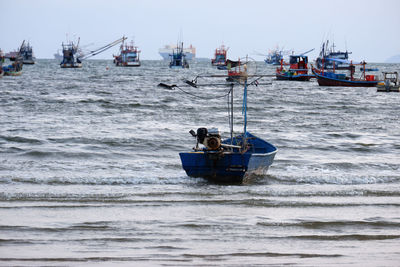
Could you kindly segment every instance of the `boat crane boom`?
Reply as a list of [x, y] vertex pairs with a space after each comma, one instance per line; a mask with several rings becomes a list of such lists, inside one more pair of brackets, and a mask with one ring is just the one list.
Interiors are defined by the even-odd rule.
[[87, 59], [100, 53], [105, 51], [114, 46], [122, 42], [128, 38], [126, 37], [123, 36], [123, 37], [108, 44], [93, 51], [90, 51], [90, 53], [86, 55], [79, 59], [82, 60]]

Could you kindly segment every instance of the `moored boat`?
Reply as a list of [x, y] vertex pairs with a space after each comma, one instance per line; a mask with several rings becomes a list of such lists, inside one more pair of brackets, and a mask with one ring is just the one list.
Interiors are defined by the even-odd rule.
[[99, 54], [122, 42], [127, 38], [123, 37], [119, 39], [97, 49], [89, 52], [90, 53], [84, 54], [79, 50], [79, 38], [76, 45], [72, 41], [66, 44], [62, 43], [63, 53], [63, 59], [61, 63], [60, 64], [61, 68], [81, 68], [82, 66], [82, 61]]
[[290, 65], [289, 69], [285, 69], [283, 66], [283, 58], [281, 61], [281, 65], [280, 67], [276, 69], [276, 76], [277, 80], [303, 81], [309, 81], [310, 79], [315, 77], [314, 75], [307, 73], [309, 72], [308, 65], [308, 57], [304, 55], [306, 53], [304, 53], [300, 55], [290, 55], [289, 61]]
[[[233, 125], [234, 120], [233, 117], [233, 90], [235, 83], [230, 83], [230, 89], [227, 95], [229, 107], [229, 115], [230, 137], [223, 140], [219, 131], [215, 128], [198, 128], [196, 132], [191, 129], [190, 134], [196, 138], [196, 145], [192, 151], [179, 153], [183, 168], [188, 176], [204, 178], [217, 183], [243, 183], [248, 181], [252, 176], [252, 174], [261, 175], [265, 175], [272, 163], [277, 152], [277, 148], [268, 142], [252, 134], [247, 131], [247, 90], [248, 88], [247, 79], [244, 80], [243, 104], [242, 109], [244, 117], [243, 124], [243, 133], [234, 136]], [[259, 77], [248, 84], [255, 85]]]
[[277, 80], [298, 81], [308, 81], [312, 78], [316, 78], [313, 74], [309, 74], [308, 71], [309, 70], [307, 65], [308, 63], [308, 58], [307, 56], [303, 56], [291, 55], [290, 58], [290, 67], [287, 71], [282, 65], [282, 63], [280, 68], [276, 68], [276, 78]]
[[172, 51], [172, 54], [170, 54], [171, 62], [170, 60], [169, 67], [172, 68], [189, 68], [189, 63], [187, 62], [185, 54], [183, 52], [183, 43], [182, 41], [180, 45], [177, 45], [177, 48]]
[[23, 64], [27, 64], [30, 65], [35, 64], [35, 60], [36, 58], [34, 56], [32, 46], [28, 43], [30, 42], [26, 43], [25, 44], [25, 40], [24, 40], [20, 48], [20, 56], [21, 54]]
[[[351, 52], [347, 51], [339, 51], [335, 50], [335, 45], [333, 41], [331, 46], [329, 46], [329, 39], [322, 44], [318, 58], [316, 60], [316, 66], [319, 70], [320, 69], [324, 68], [325, 70], [334, 69], [338, 70], [342, 69], [345, 70], [349, 68], [349, 54], [353, 53]], [[329, 59], [333, 59], [334, 60], [329, 60]]]
[[141, 64], [139, 57], [140, 51], [137, 46], [134, 45], [133, 41], [132, 40], [130, 45], [124, 43], [124, 40], [120, 47], [120, 51], [118, 56], [114, 56], [114, 62], [116, 66], [127, 67], [139, 67]]
[[[328, 71], [321, 69], [312, 68], [313, 72], [317, 79], [319, 86], [332, 86], [355, 87], [376, 87], [379, 81], [375, 75], [366, 75], [365, 70], [365, 62], [358, 64], [354, 64], [350, 61], [348, 69], [350, 73], [350, 77], [343, 73], [335, 73], [335, 69]], [[355, 70], [355, 65], [363, 65], [364, 70], [361, 74], [360, 78], [354, 78]]]
[[247, 69], [247, 65], [240, 60], [240, 59], [237, 61], [229, 60], [228, 58], [227, 62], [227, 66], [228, 76], [226, 79], [226, 81], [231, 82], [236, 81], [243, 82], [248, 79]]
[[[172, 51], [177, 49], [179, 47], [176, 45], [165, 45], [164, 47], [159, 49], [159, 53], [161, 57], [165, 60], [169, 60], [170, 59], [170, 55]], [[185, 55], [186, 60], [190, 60], [195, 59], [196, 55], [196, 48], [192, 45], [188, 46], [190, 47], [183, 48], [183, 52]]]
[[77, 54], [79, 45], [79, 40], [81, 39], [78, 39], [77, 45], [76, 43], [75, 45], [73, 41], [71, 41], [67, 43], [66, 44], [62, 43], [62, 50], [63, 58], [60, 64], [61, 68], [80, 68], [82, 67], [82, 63], [80, 59]]
[[266, 64], [275, 65], [279, 65], [281, 64], [281, 60], [283, 60], [283, 55], [284, 51], [280, 50], [277, 46], [277, 48], [269, 52], [264, 60]]
[[398, 78], [398, 72], [383, 72], [384, 79], [383, 80], [383, 81], [378, 83], [377, 86], [377, 92], [400, 92], [400, 84]]
[[227, 50], [230, 48], [226, 49], [224, 45], [221, 45], [221, 47], [216, 49], [215, 52], [214, 57], [211, 61], [211, 63], [213, 66], [217, 66], [217, 68], [222, 70], [225, 69], [226, 69], [227, 63]]
[[2, 67], [4, 74], [4, 76], [20, 76], [22, 73], [22, 67], [23, 65], [22, 60], [16, 59], [10, 64]]

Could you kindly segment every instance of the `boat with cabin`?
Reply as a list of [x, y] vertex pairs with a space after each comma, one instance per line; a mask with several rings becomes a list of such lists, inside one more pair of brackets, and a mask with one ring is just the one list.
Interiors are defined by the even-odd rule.
[[20, 56], [21, 54], [23, 64], [27, 64], [30, 65], [35, 64], [35, 60], [36, 58], [34, 56], [32, 47], [29, 42], [27, 44], [24, 40], [20, 48]]
[[127, 44], [123, 41], [120, 47], [120, 51], [118, 55], [114, 57], [114, 63], [116, 66], [127, 67], [137, 67], [141, 66], [141, 63], [139, 57], [140, 51], [137, 46], [135, 46], [133, 41], [132, 40], [130, 44]]
[[[170, 55], [172, 51], [177, 49], [178, 47], [178, 45], [165, 45], [165, 46], [159, 49], [159, 53], [163, 60], [168, 60], [170, 59]], [[186, 60], [190, 61], [191, 60], [195, 59], [196, 55], [196, 48], [191, 44], [189, 47], [183, 48], [183, 52], [185, 55]]]
[[281, 66], [277, 68], [276, 69], [276, 79], [279, 80], [302, 81], [309, 81], [310, 79], [315, 77], [313, 74], [309, 74], [308, 62], [308, 58], [305, 54], [310, 52], [314, 50], [315, 49], [312, 49], [308, 51], [299, 55], [290, 55], [289, 60], [289, 65], [290, 65], [289, 69], [284, 68], [283, 63], [283, 59], [281, 59]]
[[315, 62], [316, 62], [316, 66], [319, 70], [320, 69], [324, 68], [325, 70], [332, 69], [338, 70], [342, 69], [345, 70], [349, 68], [349, 54], [353, 53], [351, 52], [347, 51], [339, 51], [335, 50], [335, 45], [333, 41], [331, 46], [329, 46], [329, 39], [322, 44], [319, 55]]
[[211, 64], [219, 69], [223, 70], [226, 69], [227, 63], [227, 50], [230, 48], [226, 49], [224, 45], [220, 45], [222, 46], [218, 48], [215, 51], [214, 57], [211, 61]]
[[[20, 53], [21, 49], [19, 49], [18, 52], [11, 54], [9, 53], [4, 56], [1, 60], [2, 70], [4, 76], [19, 76], [22, 74], [23, 62], [22, 57]], [[5, 59], [9, 59], [7, 63], [5, 61]], [[6, 63], [6, 64], [5, 66], [4, 63]]]
[[400, 92], [400, 85], [398, 77], [398, 72], [383, 72], [383, 81], [378, 83], [377, 86], [377, 92]]
[[63, 60], [60, 64], [61, 68], [81, 68], [82, 66], [82, 61], [99, 54], [122, 42], [127, 38], [123, 37], [119, 39], [99, 48], [95, 50], [89, 52], [85, 54], [79, 49], [79, 45], [80, 37], [76, 45], [71, 41], [67, 43], [66, 44], [62, 43], [63, 56]]
[[186, 56], [183, 51], [183, 43], [182, 41], [180, 45], [177, 45], [177, 48], [172, 51], [174, 53], [170, 54], [170, 56], [171, 60], [169, 64], [169, 67], [172, 68], [189, 68], [189, 64], [186, 59]]
[[22, 72], [23, 63], [21, 59], [16, 58], [14, 61], [10, 62], [11, 64], [4, 66], [2, 66], [2, 69], [4, 73], [4, 76], [19, 76], [23, 73]]
[[80, 68], [82, 67], [82, 63], [77, 53], [79, 48], [78, 49], [79, 45], [80, 37], [75, 45], [73, 41], [71, 41], [67, 43], [62, 43], [62, 52], [63, 58], [60, 64], [61, 68]]
[[[258, 137], [247, 131], [247, 94], [249, 85], [257, 85], [257, 77], [252, 83], [245, 79], [240, 82], [233, 82], [227, 85], [231, 88], [226, 95], [228, 99], [229, 113], [229, 117], [230, 137], [223, 139], [220, 132], [217, 128], [198, 128], [196, 132], [191, 129], [189, 133], [196, 139], [196, 144], [192, 151], [179, 153], [183, 168], [188, 176], [204, 178], [213, 182], [222, 183], [244, 183], [249, 182], [253, 174], [260, 175], [265, 175], [272, 164], [277, 151], [276, 147], [270, 143]], [[235, 85], [243, 85], [243, 101], [242, 105], [243, 119], [243, 132], [235, 135], [233, 127], [234, 117], [233, 100], [233, 90]]]
[[264, 60], [266, 64], [273, 65], [279, 65], [281, 64], [281, 60], [283, 60], [283, 51], [281, 50], [277, 47], [277, 48], [269, 52]]
[[[378, 82], [380, 82], [375, 75], [367, 75], [365, 69], [366, 62], [364, 61], [358, 64], [353, 64], [350, 60], [350, 62], [346, 60], [344, 63], [350, 65], [347, 69], [350, 73], [350, 77], [344, 73], [336, 73], [335, 68], [329, 70], [312, 68], [314, 74], [320, 86], [332, 86], [355, 87], [373, 87], [377, 86]], [[361, 72], [360, 78], [355, 78], [355, 73], [356, 65], [362, 65], [364, 71]], [[326, 60], [341, 61], [345, 60], [333, 59], [328, 59]]]

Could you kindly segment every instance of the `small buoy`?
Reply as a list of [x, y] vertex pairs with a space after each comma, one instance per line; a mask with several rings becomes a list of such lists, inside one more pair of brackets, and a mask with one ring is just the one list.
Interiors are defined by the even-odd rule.
[[106, 67], [106, 70], [109, 70], [109, 67]]

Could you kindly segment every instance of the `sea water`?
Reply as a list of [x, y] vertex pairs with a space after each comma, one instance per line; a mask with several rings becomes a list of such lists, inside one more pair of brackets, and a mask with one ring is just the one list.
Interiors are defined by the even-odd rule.
[[[279, 150], [267, 175], [253, 177], [251, 182], [241, 185], [218, 185], [199, 178], [188, 177], [182, 169], [178, 153], [191, 150], [196, 141], [188, 131], [202, 127], [218, 127], [225, 137], [229, 137], [227, 86], [211, 86], [225, 81], [199, 77], [198, 82], [209, 85], [197, 88], [183, 86], [170, 90], [156, 86], [160, 83], [183, 85], [182, 79], [192, 79], [198, 75], [226, 74], [210, 66], [210, 62], [191, 62], [190, 69], [170, 70], [164, 61], [143, 61], [140, 68], [113, 67], [111, 60], [85, 61], [82, 69], [61, 69], [55, 60], [38, 60], [34, 66], [24, 66], [22, 76], [0, 78], [0, 265], [5, 266], [111, 266], [216, 266], [294, 265], [301, 266], [400, 266], [400, 93], [377, 93], [375, 88], [319, 87], [316, 81], [304, 82], [275, 81], [272, 76], [260, 80], [260, 85], [248, 87], [248, 131], [275, 145]], [[242, 86], [234, 86], [235, 132], [242, 131]], [[259, 62], [249, 65], [249, 71], [270, 75], [274, 75], [274, 68]], [[382, 70], [400, 71], [400, 64], [370, 64]]]

